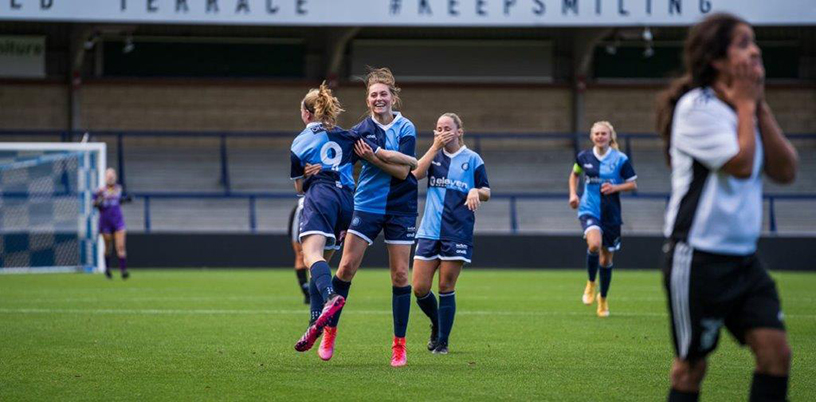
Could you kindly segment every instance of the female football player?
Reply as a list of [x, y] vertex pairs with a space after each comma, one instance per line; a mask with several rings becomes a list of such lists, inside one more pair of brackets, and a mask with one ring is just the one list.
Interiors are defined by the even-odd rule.
[[[388, 252], [391, 275], [394, 334], [391, 365], [395, 367], [404, 366], [406, 362], [405, 336], [409, 317], [411, 288], [408, 276], [410, 254], [416, 229], [417, 201], [417, 182], [410, 170], [416, 167], [415, 151], [416, 135], [415, 125], [393, 108], [400, 107], [399, 89], [390, 70], [386, 68], [372, 69], [366, 77], [366, 102], [370, 115], [353, 129], [365, 139], [376, 143], [380, 148], [376, 150], [363, 141], [357, 141], [356, 152], [364, 160], [354, 199], [354, 213], [340, 265], [336, 274], [335, 289], [348, 293], [349, 286], [360, 265], [366, 249], [382, 230]], [[333, 352], [337, 319], [328, 326], [320, 348], [321, 357], [330, 358]]]
[[721, 327], [725, 326], [740, 343], [749, 345], [755, 358], [755, 369], [749, 397], [751, 401], [786, 401], [791, 352], [787, 341], [779, 299], [775, 283], [755, 254], [762, 223], [762, 174], [779, 183], [789, 183], [794, 180], [798, 165], [797, 152], [783, 134], [764, 98], [764, 68], [753, 30], [747, 22], [729, 14], [713, 14], [690, 29], [684, 48], [685, 74], [671, 85], [659, 101], [658, 128], [666, 143], [672, 174], [672, 190], [664, 228], [666, 239], [663, 273], [676, 355], [672, 363], [669, 401], [697, 401], [706, 370], [706, 356], [717, 347]]
[[[417, 245], [414, 260], [412, 283], [418, 305], [431, 321], [431, 334], [427, 349], [436, 354], [447, 354], [449, 337], [452, 329], [456, 311], [455, 294], [455, 285], [465, 263], [470, 263], [473, 250], [473, 233], [476, 211], [481, 203], [489, 200], [491, 194], [484, 163], [480, 156], [466, 147], [463, 140], [464, 130], [461, 119], [455, 113], [445, 113], [438, 119], [432, 146], [420, 160], [413, 174], [419, 180], [428, 176], [428, 188], [424, 213], [417, 236]], [[439, 303], [431, 290], [434, 274], [439, 269]]]
[[[334, 251], [340, 248], [352, 217], [354, 203], [353, 199], [354, 181], [352, 176], [353, 166], [356, 160], [355, 148], [360, 137], [357, 133], [344, 130], [336, 126], [336, 119], [342, 111], [339, 102], [324, 83], [317, 89], [311, 90], [301, 102], [301, 117], [307, 128], [295, 139], [291, 148], [291, 177], [295, 182], [295, 190], [304, 196], [304, 203], [299, 229], [299, 234], [303, 255], [304, 264], [309, 267], [311, 278], [310, 285], [311, 323], [306, 332], [296, 344], [295, 349], [299, 351], [309, 350], [332, 318], [345, 304], [345, 295], [342, 290], [336, 292], [328, 263]], [[367, 139], [362, 141], [370, 150], [387, 158], [391, 157], [390, 152], [383, 150], [374, 142], [366, 143]], [[320, 164], [317, 174], [306, 177], [306, 166]]]
[[105, 172], [105, 186], [99, 189], [94, 196], [94, 206], [101, 212], [98, 224], [98, 229], [104, 240], [106, 265], [104, 273], [107, 278], [111, 280], [112, 257], [114, 246], [122, 279], [128, 279], [130, 274], [127, 269], [126, 254], [126, 226], [120, 204], [131, 201], [130, 197], [123, 195], [123, 189], [117, 182], [117, 172], [112, 168], [108, 168]]
[[[609, 313], [607, 298], [611, 282], [614, 252], [620, 249], [621, 235], [621, 208], [619, 192], [636, 190], [636, 174], [627, 156], [619, 151], [614, 127], [608, 121], [600, 121], [593, 124], [590, 131], [590, 138], [593, 144], [592, 149], [583, 151], [578, 154], [569, 177], [569, 204], [571, 208], [578, 209], [578, 217], [583, 229], [588, 248], [586, 260], [589, 277], [582, 298], [584, 304], [591, 305], [596, 297], [595, 279], [600, 267], [600, 292], [598, 296], [597, 313], [598, 317], [607, 317]], [[583, 174], [585, 184], [583, 193], [579, 200], [577, 188], [581, 173]]]

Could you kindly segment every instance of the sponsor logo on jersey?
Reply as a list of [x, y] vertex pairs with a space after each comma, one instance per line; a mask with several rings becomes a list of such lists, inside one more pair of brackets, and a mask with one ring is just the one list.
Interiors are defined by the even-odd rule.
[[455, 247], [458, 249], [466, 249], [469, 247], [465, 244], [457, 244], [459, 243], [455, 244]]
[[591, 168], [589, 169], [593, 168], [593, 165], [589, 163], [585, 163], [583, 166], [585, 167], [583, 168]]
[[441, 166], [441, 163], [440, 162], [432, 161], [431, 162], [432, 164], [436, 166]]
[[370, 134], [368, 135], [364, 138], [371, 139], [376, 139], [376, 135]]
[[468, 184], [459, 180], [451, 180], [448, 178], [438, 178], [432, 175], [429, 179], [429, 185], [433, 187], [445, 187], [452, 186], [464, 190], [468, 190]]

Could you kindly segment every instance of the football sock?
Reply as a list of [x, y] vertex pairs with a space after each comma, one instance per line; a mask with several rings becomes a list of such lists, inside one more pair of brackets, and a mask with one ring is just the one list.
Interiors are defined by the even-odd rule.
[[121, 273], [125, 273], [127, 269], [127, 266], [126, 257], [118, 257], [118, 261], [119, 267]]
[[396, 337], [404, 338], [406, 333], [410, 311], [411, 287], [410, 285], [402, 287], [392, 286], [392, 307], [394, 331], [395, 338]]
[[327, 262], [323, 260], [314, 263], [310, 269], [311, 277], [315, 284], [323, 300], [327, 301], [330, 295], [335, 293], [335, 292], [332, 286], [332, 277], [330, 268]]
[[309, 281], [310, 306], [310, 324], [317, 320], [317, 319], [321, 314], [324, 302], [318, 290], [313, 279]]
[[[347, 282], [340, 279], [335, 275], [332, 279], [332, 284], [334, 289], [336, 293], [348, 299], [351, 282]], [[342, 310], [341, 308], [332, 318], [328, 324], [329, 327], [336, 327], [338, 323]]]
[[599, 254], [595, 253], [595, 254], [590, 253], [587, 249], [587, 254], [586, 261], [589, 280], [591, 282], [595, 282], [596, 278], [596, 275], [598, 271], [599, 263]]
[[753, 381], [751, 387], [749, 400], [752, 402], [759, 401], [785, 401], [786, 399], [788, 384], [788, 376], [776, 376], [754, 372]]
[[611, 284], [612, 275], [612, 271], [613, 265], [608, 265], [610, 266], [600, 268], [600, 291], [601, 297], [606, 298]]
[[679, 391], [672, 388], [669, 393], [668, 400], [670, 402], [694, 402], [698, 401], [699, 397], [699, 392], [689, 392]]
[[438, 306], [436, 297], [432, 291], [430, 291], [424, 296], [416, 298], [417, 303], [421, 309], [430, 320], [434, 327], [438, 327]]
[[309, 285], [307, 284], [308, 280], [306, 270], [304, 269], [297, 269], [299, 270], [295, 270], [299, 285], [304, 295], [308, 295], [309, 293]]
[[456, 309], [455, 292], [444, 293], [440, 292], [439, 299], [439, 341], [442, 342], [447, 343], [454, 321]]

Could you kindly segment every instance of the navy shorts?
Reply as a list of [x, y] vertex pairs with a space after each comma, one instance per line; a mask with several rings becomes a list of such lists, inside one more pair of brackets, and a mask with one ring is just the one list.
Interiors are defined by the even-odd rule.
[[349, 229], [349, 233], [353, 233], [367, 242], [370, 246], [382, 230], [384, 234], [385, 243], [392, 244], [402, 244], [413, 245], [416, 231], [416, 217], [386, 214], [379, 214], [360, 211], [354, 211]]
[[470, 264], [473, 250], [472, 245], [467, 244], [454, 241], [419, 238], [417, 242], [414, 259], [425, 260], [459, 260]]
[[325, 250], [338, 250], [341, 246], [352, 218], [353, 208], [353, 195], [352, 191], [328, 185], [312, 185], [307, 192], [304, 201], [303, 208], [300, 220], [299, 235], [300, 240], [309, 235], [318, 234], [326, 237]]
[[590, 215], [583, 215], [579, 217], [585, 238], [589, 230], [596, 228], [601, 231], [602, 237], [602, 246], [604, 247], [609, 251], [616, 251], [620, 249], [621, 243], [621, 225], [604, 223], [599, 219]]

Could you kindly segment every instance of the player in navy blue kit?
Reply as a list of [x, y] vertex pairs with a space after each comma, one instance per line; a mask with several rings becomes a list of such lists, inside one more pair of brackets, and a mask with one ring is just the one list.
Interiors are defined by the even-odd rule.
[[762, 173], [775, 182], [791, 183], [799, 166], [797, 153], [780, 128], [764, 97], [764, 68], [753, 30], [747, 22], [728, 14], [713, 14], [692, 28], [685, 43], [684, 56], [686, 71], [662, 96], [658, 113], [658, 130], [665, 139], [672, 172], [672, 193], [666, 213], [663, 273], [676, 355], [672, 363], [669, 401], [697, 401], [706, 371], [706, 358], [717, 346], [721, 328], [725, 327], [740, 344], [749, 345], [756, 360], [749, 401], [785, 401], [791, 358], [779, 297], [775, 283], [755, 253], [762, 225]]
[[[588, 279], [582, 299], [584, 304], [591, 305], [596, 297], [596, 276], [600, 270], [600, 291], [598, 296], [597, 315], [606, 318], [609, 314], [607, 297], [611, 282], [614, 252], [620, 249], [622, 220], [619, 192], [636, 190], [636, 174], [627, 156], [619, 151], [613, 126], [608, 121], [600, 121], [593, 124], [590, 133], [593, 148], [579, 153], [569, 177], [570, 207], [578, 210], [578, 216], [582, 226], [587, 244], [587, 261]], [[583, 193], [579, 200], [577, 188], [581, 173], [583, 174], [585, 184]]]
[[[353, 199], [354, 183], [352, 172], [355, 160], [354, 145], [360, 136], [335, 126], [336, 118], [342, 110], [338, 101], [324, 83], [319, 89], [310, 91], [301, 103], [301, 117], [307, 128], [294, 140], [291, 150], [291, 177], [295, 182], [296, 192], [305, 195], [299, 231], [304, 263], [309, 267], [311, 276], [310, 287], [313, 322], [295, 346], [296, 351], [305, 351], [311, 348], [327, 323], [345, 303], [345, 298], [334, 291], [330, 268], [327, 262], [342, 243], [353, 212]], [[320, 164], [320, 172], [304, 178], [307, 164]]]
[[[491, 194], [484, 163], [480, 156], [466, 147], [463, 140], [464, 130], [461, 119], [455, 113], [445, 113], [438, 119], [432, 146], [419, 161], [417, 169], [413, 173], [418, 180], [428, 176], [428, 189], [423, 217], [417, 236], [417, 244], [414, 261], [412, 282], [418, 305], [431, 321], [431, 334], [427, 349], [436, 354], [447, 354], [449, 337], [453, 326], [456, 308], [455, 297], [455, 285], [465, 263], [470, 263], [473, 250], [473, 234], [476, 211], [482, 202], [489, 200]], [[431, 290], [433, 279], [439, 269], [439, 303]]]
[[[366, 103], [371, 115], [353, 128], [363, 139], [374, 142], [381, 148], [375, 149], [361, 140], [357, 144], [356, 151], [364, 161], [354, 199], [354, 213], [334, 287], [347, 295], [352, 280], [360, 265], [366, 249], [380, 233], [384, 232], [385, 242], [388, 250], [392, 284], [392, 304], [394, 328], [391, 365], [395, 368], [406, 364], [405, 339], [409, 313], [411, 288], [408, 277], [410, 253], [416, 229], [417, 203], [417, 182], [410, 170], [416, 167], [415, 151], [416, 133], [414, 124], [393, 109], [399, 106], [399, 89], [390, 70], [382, 68], [371, 70], [366, 79]], [[323, 359], [330, 358], [333, 352], [339, 314], [326, 330], [319, 351]]]

